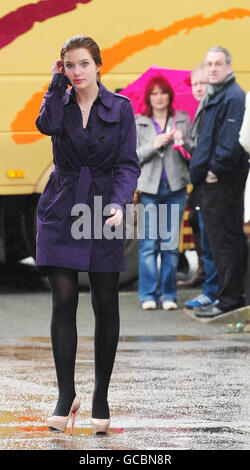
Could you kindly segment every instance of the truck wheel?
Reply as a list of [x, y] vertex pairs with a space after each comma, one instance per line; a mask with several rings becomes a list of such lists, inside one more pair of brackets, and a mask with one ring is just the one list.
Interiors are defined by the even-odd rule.
[[[120, 273], [120, 278], [119, 285], [123, 285], [130, 284], [136, 280], [138, 276], [138, 254], [139, 244], [138, 240], [127, 240], [125, 246], [125, 251], [127, 270]], [[79, 272], [79, 284], [81, 288], [88, 288], [89, 286], [88, 273], [83, 272]]]
[[37, 221], [36, 223], [37, 208], [40, 195], [36, 195], [31, 195], [27, 201], [25, 209], [25, 228], [24, 226], [25, 234], [25, 239], [26, 245], [30, 255], [31, 256], [35, 259], [36, 253], [36, 245]]
[[[121, 272], [120, 275], [119, 285], [123, 285], [130, 284], [137, 280], [138, 274], [138, 260], [139, 246], [139, 242], [136, 235], [137, 233], [136, 226], [137, 228], [137, 217], [135, 213], [134, 217], [127, 218], [127, 222], [126, 229], [127, 238], [125, 244], [126, 271]], [[81, 272], [83, 273], [79, 273], [79, 283], [82, 288], [89, 287], [88, 273]]]

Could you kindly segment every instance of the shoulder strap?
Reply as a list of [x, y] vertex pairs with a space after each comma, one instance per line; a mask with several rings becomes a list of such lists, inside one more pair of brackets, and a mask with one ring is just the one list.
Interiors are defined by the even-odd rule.
[[[172, 121], [174, 130], [176, 129], [176, 125], [175, 116], [173, 115], [174, 116], [170, 116], [172, 117]], [[164, 132], [168, 131], [167, 130], [168, 123], [169, 119], [166, 120], [165, 131]]]
[[175, 115], [173, 115], [172, 118], [173, 124], [173, 128], [176, 129], [176, 124]]

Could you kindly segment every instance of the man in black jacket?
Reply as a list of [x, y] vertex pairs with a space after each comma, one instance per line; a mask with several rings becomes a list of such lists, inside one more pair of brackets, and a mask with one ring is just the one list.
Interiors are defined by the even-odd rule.
[[245, 103], [245, 93], [235, 81], [235, 77], [232, 67], [231, 55], [226, 49], [216, 46], [208, 51], [205, 60], [208, 81], [207, 94], [201, 103], [200, 121], [197, 125], [197, 146], [192, 156], [190, 167], [191, 182], [200, 185], [201, 198], [200, 205], [212, 253], [216, 266], [219, 280], [218, 303], [212, 306], [195, 309], [195, 315], [201, 317], [213, 317], [235, 309], [243, 305], [243, 242], [242, 238], [243, 210], [243, 192], [247, 173], [248, 159], [247, 155], [239, 143], [239, 133], [243, 118]]

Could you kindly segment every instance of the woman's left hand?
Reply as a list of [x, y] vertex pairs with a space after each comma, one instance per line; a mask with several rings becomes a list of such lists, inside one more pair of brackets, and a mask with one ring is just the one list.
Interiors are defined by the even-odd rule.
[[54, 62], [52, 66], [52, 75], [59, 73], [61, 73], [65, 74], [64, 66], [62, 60], [58, 60], [54, 61]]
[[121, 224], [123, 217], [123, 213], [120, 209], [112, 208], [110, 212], [110, 217], [107, 219], [106, 219], [105, 223], [111, 226], [118, 226]]

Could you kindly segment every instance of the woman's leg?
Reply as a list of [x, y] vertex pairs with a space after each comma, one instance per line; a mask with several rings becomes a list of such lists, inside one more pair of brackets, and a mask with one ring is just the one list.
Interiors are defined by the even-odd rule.
[[95, 358], [95, 385], [92, 406], [92, 417], [95, 418], [105, 419], [109, 418], [109, 410], [107, 398], [109, 384], [115, 358], [119, 336], [119, 302], [118, 297], [119, 273], [115, 272], [89, 272], [89, 276], [91, 292], [92, 303], [95, 316], [95, 332], [94, 336]]
[[[169, 230], [171, 234], [171, 241], [175, 240], [177, 242], [177, 246], [169, 248], [169, 241], [167, 238], [161, 237], [161, 268], [160, 272], [161, 276], [160, 285], [161, 303], [165, 300], [172, 300], [176, 301], [177, 293], [177, 282], [176, 278], [178, 265], [179, 254], [179, 250], [178, 246], [179, 242], [179, 236], [181, 225], [186, 203], [186, 188], [178, 191], [173, 191], [172, 192], [166, 181], [165, 186], [165, 191], [162, 190], [161, 196], [166, 205], [165, 209], [168, 216], [164, 222], [166, 225], [165, 230], [167, 229], [167, 225], [169, 225]], [[172, 213], [172, 209], [171, 205], [176, 205], [177, 212], [176, 214], [173, 207], [173, 216]], [[169, 220], [168, 220], [170, 212], [171, 216]]]
[[54, 267], [48, 267], [47, 271], [52, 293], [52, 307], [51, 334], [52, 346], [56, 370], [59, 392], [59, 397], [57, 405], [53, 415], [63, 416], [67, 416], [75, 396], [74, 374], [77, 343], [76, 314], [78, 302], [78, 272], [69, 269]]
[[139, 211], [138, 215], [139, 237], [140, 238], [139, 245], [139, 263], [138, 268], [139, 272], [138, 295], [140, 302], [151, 300], [158, 301], [158, 295], [157, 291], [158, 287], [158, 277], [157, 256], [159, 252], [158, 239], [158, 231], [157, 222], [158, 214], [157, 195], [150, 195], [142, 192], [140, 201], [141, 207], [145, 210]]

